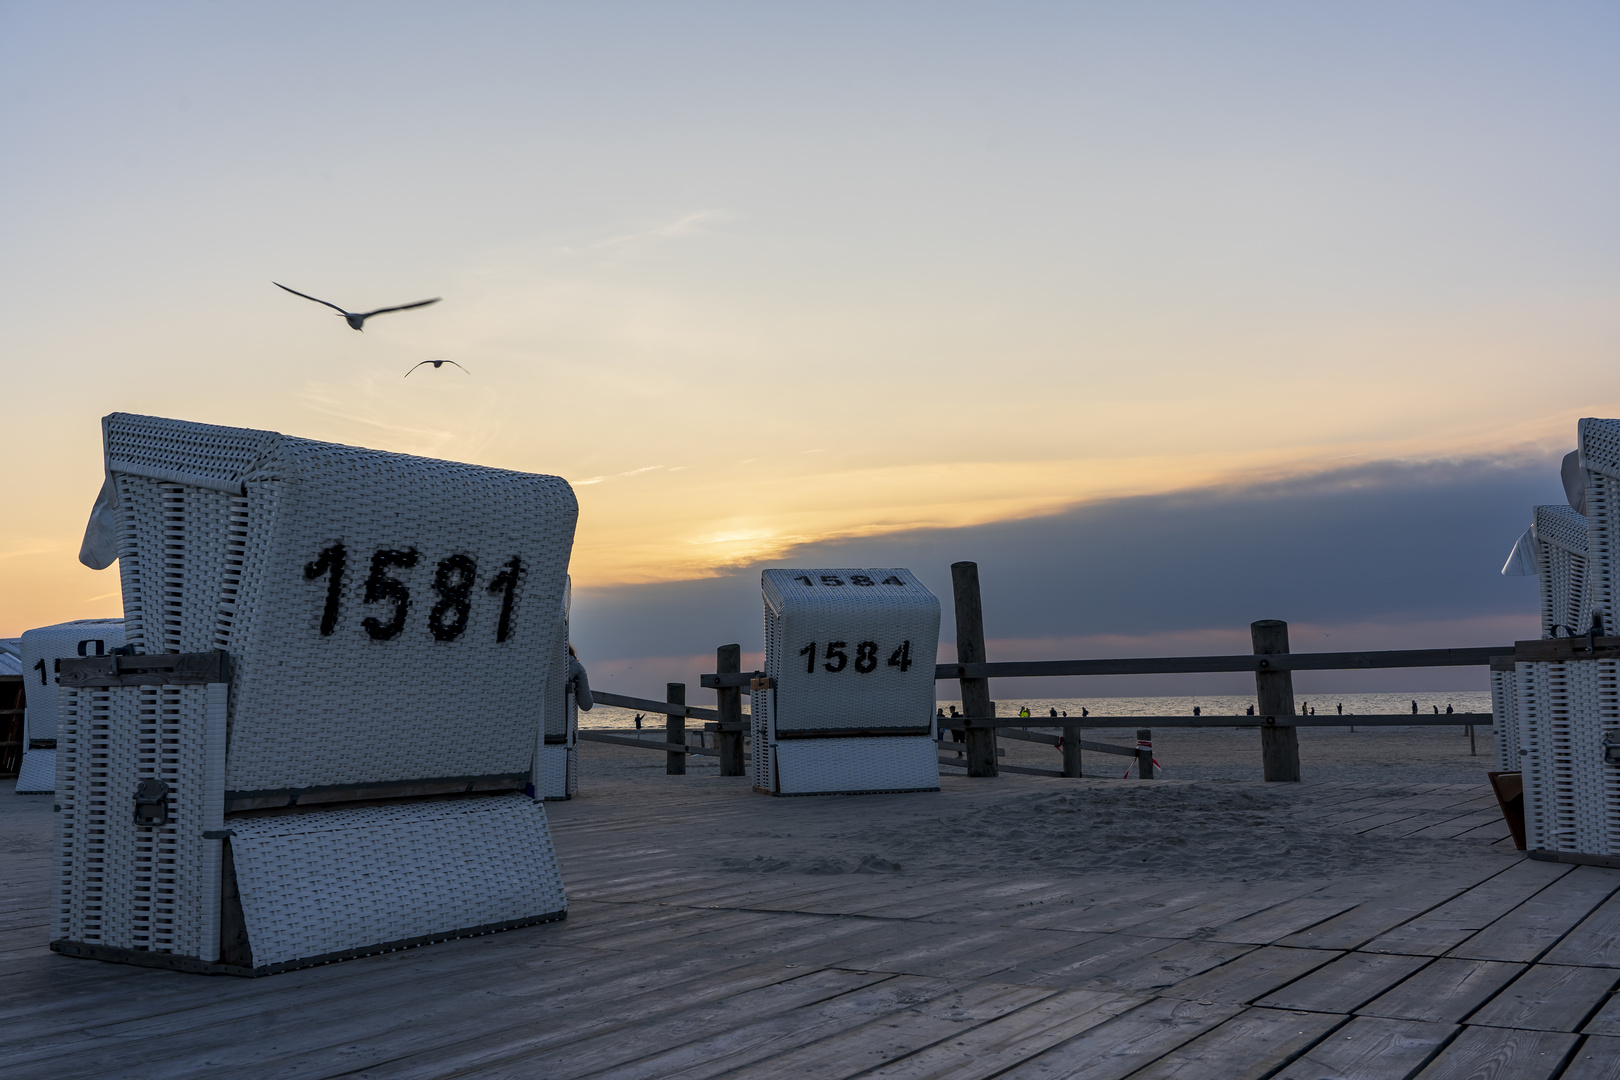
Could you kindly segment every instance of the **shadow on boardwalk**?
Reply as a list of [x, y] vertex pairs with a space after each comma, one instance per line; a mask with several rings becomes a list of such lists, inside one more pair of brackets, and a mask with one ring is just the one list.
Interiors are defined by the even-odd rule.
[[572, 902], [568, 921], [260, 979], [210, 978], [73, 960], [47, 953], [50, 797], [0, 798], [3, 1070], [8, 1077], [639, 1077], [706, 1076], [1087, 1077], [1616, 1077], [1620, 1072], [1620, 871], [1533, 862], [1514, 851], [1483, 784], [1183, 783], [948, 778], [941, 794], [784, 799], [751, 795], [742, 780], [698, 777], [587, 783], [586, 797], [549, 807]]

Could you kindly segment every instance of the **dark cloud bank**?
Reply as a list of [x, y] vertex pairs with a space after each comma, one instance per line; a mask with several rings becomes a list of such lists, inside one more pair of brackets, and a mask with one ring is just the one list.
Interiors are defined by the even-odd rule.
[[[942, 641], [953, 641], [949, 564], [965, 558], [979, 562], [992, 659], [1246, 651], [1246, 624], [1258, 618], [1282, 618], [1297, 628], [1295, 650], [1492, 644], [1535, 633], [1535, 579], [1500, 577], [1500, 567], [1535, 503], [1562, 501], [1556, 459], [1411, 464], [1373, 463], [1288, 481], [1105, 501], [1049, 517], [807, 545], [765, 566], [909, 566], [942, 598]], [[584, 655], [606, 664], [608, 688], [639, 694], [658, 690], [665, 679], [695, 679], [717, 644], [739, 641], [747, 652], [762, 649], [758, 566], [699, 581], [580, 591], [575, 601], [574, 638]], [[1009, 681], [997, 685], [998, 695], [1244, 692], [1243, 675], [1147, 679]], [[1470, 670], [1310, 676], [1320, 690], [1484, 687], [1484, 674]], [[1111, 635], [1133, 638], [1075, 653], [1078, 642], [1051, 641]], [[1436, 621], [1470, 640], [1432, 640]], [[1187, 635], [1202, 635], [1205, 643], [1188, 646]]]

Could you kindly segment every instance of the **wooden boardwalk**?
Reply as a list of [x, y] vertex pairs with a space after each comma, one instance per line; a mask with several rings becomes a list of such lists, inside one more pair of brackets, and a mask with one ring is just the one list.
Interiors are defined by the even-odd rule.
[[1309, 830], [1372, 841], [1432, 863], [1437, 844], [1467, 845], [1469, 857], [1435, 868], [1246, 880], [1217, 876], [1044, 870], [1033, 856], [959, 874], [915, 872], [869, 857], [852, 872], [806, 872], [802, 858], [773, 860], [773, 852], [838, 847], [878, 817], [945, 850], [977, 841], [960, 828], [1013, 795], [1086, 789], [1095, 797], [1172, 798], [1178, 784], [1007, 777], [982, 782], [949, 777], [941, 794], [776, 800], [748, 793], [744, 781], [693, 776], [614, 786], [549, 809], [572, 900], [567, 921], [254, 980], [185, 975], [59, 957], [46, 952], [50, 798], [0, 796], [0, 1075], [9, 1078], [354, 1077], [758, 1077], [1407, 1078], [1620, 1079], [1620, 871], [1542, 863], [1515, 854], [1484, 785], [1409, 785], [1399, 792], [1325, 783], [1298, 785]]

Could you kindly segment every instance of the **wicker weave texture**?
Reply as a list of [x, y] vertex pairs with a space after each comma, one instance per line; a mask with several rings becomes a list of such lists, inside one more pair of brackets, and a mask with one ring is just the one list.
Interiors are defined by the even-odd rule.
[[71, 657], [105, 655], [125, 644], [124, 619], [84, 619], [28, 630], [20, 637], [20, 656], [26, 696], [24, 741], [57, 738], [58, 660]]
[[1620, 421], [1588, 418], [1579, 422], [1580, 461], [1586, 480], [1587, 541], [1590, 581], [1588, 586], [1592, 610], [1603, 618], [1606, 630], [1616, 626], [1616, 600], [1620, 585], [1620, 500]]
[[1516, 672], [1491, 670], [1490, 677], [1494, 736], [1498, 771], [1521, 771], [1520, 752], [1521, 742], [1518, 718], [1516, 680]]
[[566, 900], [542, 804], [518, 794], [385, 806], [325, 810], [286, 816], [231, 819], [232, 848], [254, 966], [261, 967], [564, 912]]
[[1604, 733], [1620, 729], [1620, 660], [1591, 660], [1518, 662], [1515, 674], [1528, 843], [1531, 849], [1609, 856], [1620, 855], [1620, 768], [1604, 763]]
[[549, 800], [564, 800], [572, 798], [577, 792], [578, 782], [578, 768], [577, 749], [572, 745], [550, 744], [540, 747], [539, 782], [536, 786], [537, 797]]
[[227, 789], [246, 791], [525, 771], [534, 764], [554, 667], [522, 658], [556, 655], [564, 629], [557, 618], [578, 508], [562, 479], [309, 441], [265, 432], [114, 413], [105, 422], [109, 466], [119, 495], [119, 554], [130, 640], [143, 652], [231, 651], [234, 662]]
[[[55, 855], [58, 870], [54, 936], [61, 940], [211, 960], [218, 957], [220, 842], [203, 838], [204, 830], [217, 827], [222, 804], [227, 688], [221, 684], [61, 690]], [[142, 780], [167, 783], [168, 822], [159, 826], [136, 823], [135, 794]]]
[[776, 687], [772, 723], [774, 732], [853, 728], [916, 727], [930, 724], [934, 713], [934, 672], [940, 615], [939, 601], [909, 570], [893, 569], [765, 570], [761, 581], [768, 618], [778, 623], [767, 644], [766, 668]]
[[931, 736], [895, 736], [887, 737], [808, 739], [779, 742], [774, 748], [780, 795], [935, 790], [940, 787], [937, 744]]
[[[762, 572], [766, 666], [773, 688], [751, 694], [754, 787], [779, 794], [928, 789], [938, 788], [938, 766], [931, 739], [913, 736], [777, 740], [779, 733], [857, 731], [931, 727], [934, 714], [934, 671], [940, 615], [939, 600], [907, 569], [775, 569]], [[926, 756], [915, 748], [927, 742]]]
[[1588, 520], [1567, 506], [1541, 505], [1534, 508], [1533, 523], [1538, 569], [1543, 637], [1568, 636], [1584, 632], [1590, 624], [1590, 608], [1588, 564]]
[[56, 764], [56, 751], [52, 749], [24, 750], [14, 790], [16, 794], [47, 793], [54, 791]]

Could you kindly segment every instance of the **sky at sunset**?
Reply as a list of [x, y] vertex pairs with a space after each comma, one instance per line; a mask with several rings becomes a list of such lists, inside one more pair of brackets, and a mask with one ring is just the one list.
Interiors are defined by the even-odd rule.
[[[117, 575], [79, 566], [77, 548], [101, 472], [99, 417], [113, 410], [148, 413], [560, 475], [578, 492], [576, 640], [621, 693], [693, 674], [724, 640], [759, 648], [758, 568], [772, 564], [909, 565], [945, 595], [951, 560], [981, 562], [993, 658], [1244, 650], [1250, 618], [1286, 617], [1322, 647], [1492, 644], [1535, 633], [1534, 585], [1496, 575], [1533, 502], [1560, 499], [1555, 466], [1582, 416], [1620, 416], [1620, 64], [1620, 8], [1599, 3], [687, 4], [0, 4], [0, 377], [8, 437], [0, 519], [0, 636], [63, 619], [120, 614]], [[375, 318], [361, 334], [271, 281], [359, 310], [441, 296], [439, 305]]]

